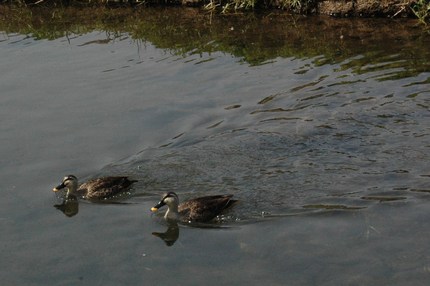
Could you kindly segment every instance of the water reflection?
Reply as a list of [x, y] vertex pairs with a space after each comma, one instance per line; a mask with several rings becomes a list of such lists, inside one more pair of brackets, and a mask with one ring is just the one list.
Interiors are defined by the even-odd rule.
[[429, 52], [430, 39], [429, 32], [416, 27], [416, 21], [404, 19], [399, 20], [387, 19], [335, 19], [327, 17], [310, 17], [294, 16], [278, 11], [265, 14], [245, 14], [224, 16], [220, 15], [210, 15], [197, 9], [178, 8], [174, 9], [155, 8], [133, 9], [111, 9], [101, 8], [85, 9], [72, 7], [47, 9], [33, 8], [12, 9], [2, 6], [3, 13], [0, 13], [0, 31], [5, 31], [6, 38], [16, 33], [30, 35], [37, 39], [55, 39], [66, 37], [71, 45], [77, 35], [97, 30], [106, 31], [104, 36], [77, 44], [82, 48], [92, 44], [110, 44], [120, 41], [133, 39], [141, 50], [148, 42], [159, 48], [168, 50], [174, 55], [186, 57], [186, 62], [196, 65], [213, 61], [216, 56], [202, 57], [204, 53], [213, 55], [218, 51], [229, 54], [252, 66], [269, 65], [275, 63], [277, 58], [312, 59], [312, 66], [308, 63], [298, 68], [294, 73], [303, 75], [312, 72], [313, 66], [340, 63], [339, 70], [351, 70], [355, 74], [368, 74], [380, 81], [397, 79], [415, 76], [422, 72], [430, 70]]
[[54, 204], [53, 207], [59, 210], [68, 217], [72, 217], [78, 214], [79, 210], [79, 204], [82, 203], [108, 204], [117, 205], [126, 205], [135, 204], [132, 202], [124, 201], [133, 197], [133, 196], [130, 192], [126, 192], [119, 195], [101, 200], [99, 199], [92, 200], [81, 197], [78, 197], [73, 194], [69, 194], [65, 193], [64, 196], [60, 196], [59, 198], [61, 202], [60, 204]]
[[153, 235], [159, 238], [164, 241], [167, 246], [171, 246], [179, 239], [180, 231], [180, 227], [184, 227], [186, 229], [192, 228], [201, 229], [223, 229], [223, 230], [232, 228], [232, 222], [231, 218], [229, 218], [222, 216], [218, 216], [214, 221], [209, 223], [189, 222], [178, 222], [174, 220], [166, 220], [162, 219], [160, 224], [166, 227], [166, 230], [163, 232], [152, 232], [152, 236]]
[[64, 198], [61, 204], [55, 204], [54, 207], [59, 210], [65, 215], [68, 217], [72, 217], [76, 215], [79, 211], [79, 202], [77, 197], [73, 195], [70, 195], [66, 198]]
[[179, 227], [177, 222], [173, 221], [168, 221], [167, 224], [167, 228], [165, 232], [152, 232], [152, 235], [156, 236], [163, 240], [167, 246], [171, 246], [176, 242], [179, 237]]

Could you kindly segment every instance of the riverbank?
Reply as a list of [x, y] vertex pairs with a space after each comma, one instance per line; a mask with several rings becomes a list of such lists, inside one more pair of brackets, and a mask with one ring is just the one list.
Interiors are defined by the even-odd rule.
[[32, 0], [28, 1], [16, 0], [2, 2], [23, 5], [52, 5], [56, 6], [69, 5], [75, 5], [79, 6], [86, 5], [115, 5], [113, 6], [121, 5], [140, 6], [144, 5], [183, 6], [203, 7], [207, 10], [212, 11], [217, 11], [221, 13], [229, 13], [246, 10], [256, 10], [279, 9], [300, 14], [311, 14], [328, 15], [338, 17], [383, 17], [398, 18], [413, 17], [417, 18], [422, 22], [427, 24], [430, 19], [430, 4], [429, 0], [98, 0], [94, 1], [86, 0]]

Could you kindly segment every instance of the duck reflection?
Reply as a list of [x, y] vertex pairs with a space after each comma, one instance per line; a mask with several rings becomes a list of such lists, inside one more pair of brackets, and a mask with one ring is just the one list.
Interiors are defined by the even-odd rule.
[[167, 224], [167, 230], [164, 232], [152, 232], [152, 235], [158, 237], [164, 241], [167, 246], [171, 246], [176, 242], [179, 237], [179, 227], [177, 222], [175, 221], [168, 221]]
[[74, 216], [78, 213], [79, 209], [79, 202], [77, 197], [73, 195], [68, 195], [63, 201], [61, 204], [56, 204], [53, 206], [62, 212], [68, 217], [70, 217]]

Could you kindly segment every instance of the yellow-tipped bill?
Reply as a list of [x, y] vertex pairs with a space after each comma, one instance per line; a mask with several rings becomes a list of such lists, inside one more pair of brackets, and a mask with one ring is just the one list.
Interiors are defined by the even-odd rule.
[[165, 205], [166, 204], [162, 201], [161, 201], [153, 207], [151, 209], [152, 212], [154, 212], [158, 211], [159, 208]]
[[61, 184], [55, 187], [54, 187], [52, 191], [55, 192], [57, 192], [62, 189], [66, 187], [63, 181]]

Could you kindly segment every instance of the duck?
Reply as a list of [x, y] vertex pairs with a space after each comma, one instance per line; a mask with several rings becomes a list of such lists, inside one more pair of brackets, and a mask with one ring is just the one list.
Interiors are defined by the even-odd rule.
[[157, 212], [157, 210], [166, 204], [168, 208], [164, 216], [167, 221], [198, 222], [208, 222], [210, 221], [237, 202], [238, 201], [232, 199], [233, 195], [217, 195], [194, 198], [179, 204], [179, 200], [178, 195], [174, 192], [168, 192], [163, 194], [161, 199], [155, 206], [151, 208], [151, 212]]
[[91, 200], [98, 199], [105, 199], [113, 196], [119, 193], [129, 190], [133, 183], [137, 182], [137, 180], [130, 180], [125, 176], [111, 176], [103, 177], [92, 179], [82, 184], [78, 188], [78, 180], [76, 176], [72, 175], [68, 175], [63, 178], [62, 183], [53, 189], [54, 192], [57, 192], [62, 189], [67, 188], [67, 197], [74, 195], [83, 198]]

